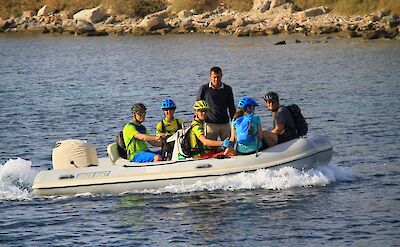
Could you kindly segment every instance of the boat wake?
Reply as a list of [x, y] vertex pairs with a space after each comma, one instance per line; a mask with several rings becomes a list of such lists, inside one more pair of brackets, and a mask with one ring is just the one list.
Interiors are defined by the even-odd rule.
[[[199, 181], [191, 185], [173, 185], [158, 189], [135, 191], [135, 193], [148, 193], [152, 194], [171, 193], [187, 193], [206, 190], [210, 191], [219, 190], [232, 191], [246, 189], [255, 189], [282, 190], [297, 187], [302, 187], [325, 186], [333, 182], [346, 181], [351, 181], [353, 176], [350, 169], [341, 167], [334, 165], [329, 165], [325, 166], [319, 166], [312, 170], [301, 171], [291, 167], [285, 167], [275, 170], [267, 169], [263, 169], [250, 173], [242, 173], [235, 175], [220, 177], [214, 180], [206, 182]], [[8, 160], [4, 165], [0, 165], [0, 201], [7, 200], [29, 200], [35, 198], [32, 189], [33, 180], [39, 171], [33, 168], [31, 162], [20, 158]], [[85, 194], [77, 196], [90, 196], [90, 194]]]
[[36, 169], [32, 168], [32, 162], [19, 158], [16, 159], [9, 159], [5, 164], [0, 166], [0, 200], [26, 200], [32, 198], [32, 187], [33, 181], [38, 172]]
[[297, 187], [325, 186], [333, 182], [342, 181], [348, 181], [352, 180], [352, 173], [350, 169], [339, 167], [335, 165], [327, 165], [325, 166], [319, 166], [312, 170], [301, 171], [291, 167], [284, 167], [276, 170], [266, 169], [261, 169], [251, 173], [242, 173], [235, 175], [220, 177], [212, 181], [204, 182], [200, 181], [191, 185], [172, 185], [161, 189], [137, 191], [140, 193], [151, 193], [155, 194], [162, 193], [185, 193], [206, 190], [212, 191], [217, 190], [221, 190], [232, 191], [246, 189], [257, 189], [282, 190]]

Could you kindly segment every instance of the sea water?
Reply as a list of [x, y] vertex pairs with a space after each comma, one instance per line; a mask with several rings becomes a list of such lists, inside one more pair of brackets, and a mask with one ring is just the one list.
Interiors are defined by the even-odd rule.
[[[369, 42], [339, 38], [282, 36], [237, 38], [208, 35], [179, 35], [132, 37], [97, 37], [0, 35], [0, 204], [0, 246], [186, 246], [190, 245], [223, 246], [400, 246], [399, 148], [400, 96], [400, 42], [395, 40], [381, 40]], [[208, 82], [208, 73], [211, 66], [220, 66], [223, 71], [223, 81], [232, 86], [236, 100], [243, 96], [251, 96], [261, 105], [256, 109], [264, 129], [272, 128], [271, 115], [263, 105], [262, 97], [269, 89], [279, 93], [282, 104], [296, 103], [300, 106], [310, 126], [310, 132], [329, 136], [334, 147], [334, 154], [330, 164], [305, 171], [287, 167], [276, 170], [264, 170], [218, 178], [212, 181], [118, 194], [83, 194], [70, 196], [36, 197], [31, 188], [35, 176], [39, 171], [51, 168], [51, 152], [56, 141], [72, 138], [86, 140], [96, 145], [98, 156], [106, 156], [105, 148], [129, 119], [129, 109], [133, 102], [144, 102], [149, 109], [144, 125], [154, 134], [154, 126], [162, 117], [160, 102], [170, 96], [177, 104], [176, 116], [187, 121], [192, 117], [191, 108], [199, 86]], [[288, 44], [284, 46], [274, 46], [275, 41], [286, 40]], [[294, 38], [300, 39], [303, 43], [295, 43]]]

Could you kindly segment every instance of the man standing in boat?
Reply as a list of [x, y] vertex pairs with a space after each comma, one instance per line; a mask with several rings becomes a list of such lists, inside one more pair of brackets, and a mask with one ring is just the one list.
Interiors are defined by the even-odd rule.
[[269, 147], [278, 144], [291, 140], [296, 138], [296, 126], [292, 116], [289, 110], [283, 105], [279, 105], [279, 97], [277, 93], [271, 91], [264, 95], [265, 106], [272, 112], [273, 122], [273, 129], [270, 131], [264, 131], [264, 139], [266, 140]]
[[146, 128], [141, 124], [144, 122], [146, 114], [146, 108], [144, 104], [140, 103], [135, 103], [131, 109], [133, 119], [129, 123], [124, 126], [123, 132], [124, 142], [126, 147], [128, 151], [128, 159], [133, 162], [149, 162], [158, 161], [162, 160], [161, 152], [154, 152], [148, 149], [147, 142], [154, 146], [160, 147], [162, 142], [162, 137], [158, 136], [150, 136]]
[[199, 89], [196, 99], [196, 101], [202, 100], [206, 101], [209, 107], [208, 115], [206, 121], [206, 138], [217, 141], [218, 137], [222, 140], [229, 138], [230, 134], [230, 126], [229, 122], [235, 114], [236, 109], [234, 103], [234, 99], [232, 89], [228, 84], [222, 83], [222, 72], [221, 68], [217, 67], [210, 68], [210, 82], [202, 85]]

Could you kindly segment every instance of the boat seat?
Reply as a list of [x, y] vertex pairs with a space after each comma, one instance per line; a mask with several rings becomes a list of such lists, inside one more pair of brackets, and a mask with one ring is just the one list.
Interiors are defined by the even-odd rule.
[[114, 165], [115, 163], [118, 159], [120, 159], [119, 153], [118, 152], [118, 148], [116, 143], [112, 143], [107, 146], [107, 153], [109, 158]]

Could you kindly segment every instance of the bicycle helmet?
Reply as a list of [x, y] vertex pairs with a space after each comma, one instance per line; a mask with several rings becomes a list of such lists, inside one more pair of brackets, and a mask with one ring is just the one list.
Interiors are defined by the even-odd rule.
[[161, 109], [176, 109], [176, 105], [175, 105], [174, 101], [168, 98], [167, 98], [163, 100], [161, 104]]
[[266, 94], [265, 93], [264, 100], [264, 101], [279, 100], [279, 97], [277, 93], [270, 91]]
[[196, 101], [193, 106], [194, 111], [203, 110], [208, 110], [209, 108], [209, 107], [206, 101], [204, 100], [198, 100], [200, 101]]
[[133, 104], [133, 105], [131, 109], [131, 113], [146, 112], [147, 109], [144, 104], [140, 103], [137, 103]]
[[252, 99], [253, 98], [247, 97], [244, 97], [240, 98], [237, 104], [237, 107], [240, 109], [244, 109], [248, 107], [246, 106], [259, 106], [259, 104], [255, 103], [257, 102]]

